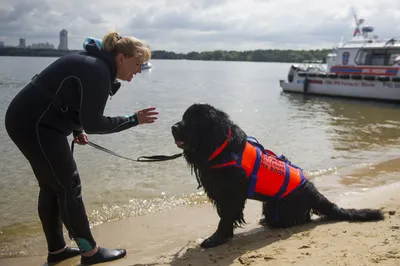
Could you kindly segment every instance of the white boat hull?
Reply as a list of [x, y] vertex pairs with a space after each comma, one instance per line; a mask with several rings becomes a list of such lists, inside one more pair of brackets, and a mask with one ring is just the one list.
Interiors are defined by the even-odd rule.
[[304, 78], [294, 79], [292, 83], [281, 79], [279, 82], [283, 92], [288, 92], [310, 94], [315, 94], [333, 96], [357, 98], [393, 101], [400, 101], [400, 82], [396, 82], [386, 81], [388, 82], [375, 81], [340, 79], [319, 78], [308, 78], [308, 88], [305, 90], [304, 82]]
[[288, 92], [356, 98], [361, 99], [368, 99], [400, 102], [400, 38], [381, 38], [373, 33], [374, 29], [372, 26], [360, 26], [365, 22], [364, 19], [358, 19], [353, 10], [356, 26], [351, 41], [341, 40], [340, 44], [332, 49], [332, 53], [329, 53], [326, 57], [326, 67], [316, 64], [318, 60], [304, 60], [301, 65], [293, 64], [289, 69], [287, 79], [279, 81], [281, 87], [284, 92]]

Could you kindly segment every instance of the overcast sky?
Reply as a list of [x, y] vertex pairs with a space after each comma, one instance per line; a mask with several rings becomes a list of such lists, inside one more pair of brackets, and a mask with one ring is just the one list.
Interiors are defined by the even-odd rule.
[[33, 43], [48, 41], [57, 47], [59, 43], [59, 33], [63, 28], [67, 29], [69, 36], [68, 43], [69, 49], [80, 49], [85, 36], [101, 37], [110, 29], [116, 29], [122, 35], [132, 35], [146, 41], [153, 50], [165, 50], [177, 52], [202, 51], [220, 49], [224, 50], [267, 49], [301, 49], [330, 48], [339, 42], [341, 37], [351, 38], [354, 27], [354, 20], [349, 4], [353, 4], [358, 16], [366, 19], [366, 24], [374, 26], [376, 34], [386, 37], [400, 36], [400, 0], [253, 0], [109, 0], [84, 1], [76, 0], [0, 0], [0, 39], [7, 45], [17, 45], [20, 37], [25, 38], [27, 46]]

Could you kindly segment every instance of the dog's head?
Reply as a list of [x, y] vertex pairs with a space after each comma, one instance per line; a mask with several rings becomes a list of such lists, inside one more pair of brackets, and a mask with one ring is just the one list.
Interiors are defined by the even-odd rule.
[[208, 157], [227, 137], [230, 128], [233, 124], [226, 113], [208, 104], [193, 104], [184, 113], [182, 120], [173, 125], [171, 129], [176, 144], [179, 148], [183, 149], [186, 156], [192, 157], [194, 156], [199, 159], [203, 159]]

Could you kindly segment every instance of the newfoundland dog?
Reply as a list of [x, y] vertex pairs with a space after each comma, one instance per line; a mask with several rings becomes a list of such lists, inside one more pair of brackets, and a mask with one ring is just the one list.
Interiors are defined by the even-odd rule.
[[183, 156], [195, 174], [200, 187], [203, 186], [208, 197], [215, 206], [220, 219], [217, 230], [200, 244], [201, 248], [211, 248], [222, 244], [230, 240], [233, 236], [234, 228], [245, 224], [243, 214], [246, 198], [261, 201], [263, 205], [262, 211], [263, 217], [260, 223], [271, 228], [284, 228], [310, 222], [312, 212], [328, 220], [341, 221], [376, 221], [385, 219], [381, 210], [367, 209], [344, 209], [331, 202], [318, 191], [311, 181], [306, 179], [305, 174], [302, 169], [293, 164], [283, 156], [278, 156], [263, 147], [256, 139], [246, 136], [245, 132], [231, 120], [226, 113], [207, 104], [193, 104], [185, 112], [181, 121], [173, 125], [171, 129], [176, 145], [183, 150]]

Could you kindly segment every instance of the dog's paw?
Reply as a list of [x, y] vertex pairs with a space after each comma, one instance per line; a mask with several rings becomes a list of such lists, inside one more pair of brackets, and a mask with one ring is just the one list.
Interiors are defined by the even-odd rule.
[[223, 244], [227, 242], [232, 239], [233, 236], [220, 236], [219, 234], [215, 233], [213, 235], [203, 241], [200, 245], [203, 248], [212, 248]]

